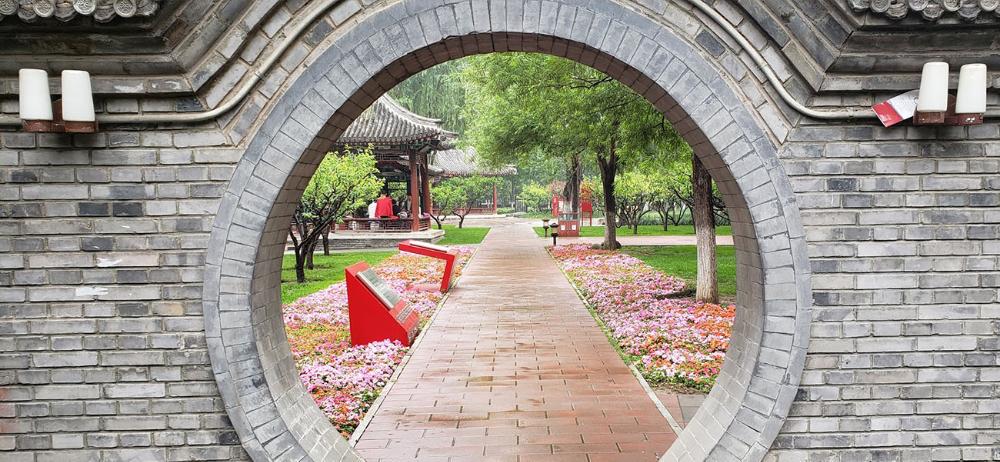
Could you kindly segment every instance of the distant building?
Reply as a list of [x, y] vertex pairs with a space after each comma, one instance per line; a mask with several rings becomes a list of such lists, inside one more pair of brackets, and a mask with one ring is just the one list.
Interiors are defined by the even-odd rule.
[[[430, 164], [432, 175], [436, 174], [438, 178], [478, 176], [491, 177], [503, 177], [512, 176], [517, 173], [516, 167], [511, 164], [505, 165], [498, 168], [492, 168], [482, 165], [479, 161], [475, 147], [455, 148], [437, 151], [432, 154]], [[472, 209], [472, 214], [497, 214], [498, 192], [496, 184], [493, 184], [493, 193], [489, 200]]]

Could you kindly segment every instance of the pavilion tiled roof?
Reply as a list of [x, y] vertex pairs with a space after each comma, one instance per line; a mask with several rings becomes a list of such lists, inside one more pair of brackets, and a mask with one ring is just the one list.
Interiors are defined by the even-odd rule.
[[517, 173], [516, 167], [512, 165], [506, 165], [499, 168], [487, 168], [479, 163], [476, 150], [471, 147], [466, 148], [455, 148], [437, 151], [431, 155], [431, 166], [439, 168], [442, 172], [439, 175], [448, 176], [471, 176], [475, 175], [486, 176], [509, 176]]
[[446, 142], [454, 138], [455, 134], [444, 129], [439, 120], [418, 115], [406, 109], [388, 95], [383, 95], [360, 115], [348, 128], [338, 140], [338, 144], [361, 146], [371, 144], [377, 146], [396, 145], [426, 142], [441, 147], [449, 146]]

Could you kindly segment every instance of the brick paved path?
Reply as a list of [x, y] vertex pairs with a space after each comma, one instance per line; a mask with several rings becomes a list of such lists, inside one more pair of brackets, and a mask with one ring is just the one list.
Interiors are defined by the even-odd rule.
[[494, 227], [444, 306], [356, 446], [368, 460], [537, 461], [655, 461], [677, 437], [607, 340], [531, 229], [526, 224]]

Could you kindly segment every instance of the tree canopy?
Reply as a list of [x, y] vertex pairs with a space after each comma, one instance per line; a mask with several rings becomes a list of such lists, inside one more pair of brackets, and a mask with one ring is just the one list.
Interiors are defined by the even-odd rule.
[[319, 240], [329, 229], [331, 225], [344, 217], [353, 210], [364, 207], [378, 195], [383, 183], [377, 176], [378, 171], [375, 158], [370, 148], [342, 153], [328, 153], [322, 161], [305, 189], [293, 216], [291, 238], [293, 242], [296, 258], [296, 270], [297, 282], [305, 282], [304, 268]]
[[[619, 169], [638, 164], [651, 157], [659, 157], [678, 152], [678, 147], [686, 145], [659, 111], [641, 96], [616, 80], [592, 68], [559, 57], [527, 53], [496, 53], [471, 57], [460, 73], [466, 88], [465, 118], [467, 123], [466, 142], [475, 145], [483, 159], [493, 164], [520, 163], [534, 156], [562, 159], [571, 171], [583, 158], [585, 164], [595, 162], [601, 175], [605, 210], [610, 217], [615, 215], [614, 182]], [[606, 231], [605, 247], [617, 248], [614, 226], [610, 219]]]
[[465, 103], [466, 88], [460, 78], [460, 72], [466, 63], [466, 59], [458, 59], [437, 65], [416, 74], [402, 82], [389, 92], [392, 97], [409, 110], [422, 115], [440, 119], [443, 127], [462, 136], [465, 129], [465, 120], [462, 108]]

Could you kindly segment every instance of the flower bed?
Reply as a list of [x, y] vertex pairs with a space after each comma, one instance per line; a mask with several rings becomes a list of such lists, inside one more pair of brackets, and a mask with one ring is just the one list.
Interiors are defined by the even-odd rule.
[[729, 343], [736, 307], [704, 303], [685, 298], [670, 298], [684, 289], [684, 281], [664, 274], [634, 257], [618, 252], [591, 249], [588, 245], [569, 245], [550, 248], [550, 252], [595, 310], [623, 351], [632, 358], [646, 379], [653, 383], [664, 382], [679, 384], [705, 391], [710, 389], [719, 373]]
[[[303, 297], [283, 306], [284, 321], [292, 353], [303, 383], [320, 408], [340, 432], [346, 436], [353, 432], [404, 356], [407, 348], [398, 342], [383, 341], [356, 347], [350, 345], [346, 287], [345, 282], [338, 282], [325, 289]], [[415, 285], [438, 284], [444, 265], [441, 261], [425, 257], [400, 253], [385, 260], [374, 268], [420, 315], [421, 325], [425, 324], [443, 298], [441, 292], [414, 290]], [[456, 278], [473, 252], [473, 246], [452, 246], [459, 254], [455, 274]]]

